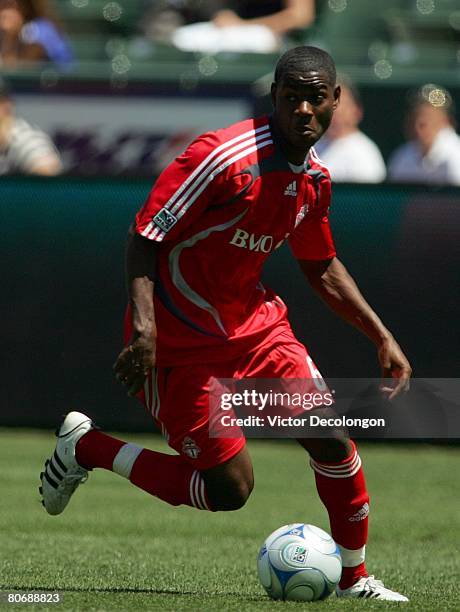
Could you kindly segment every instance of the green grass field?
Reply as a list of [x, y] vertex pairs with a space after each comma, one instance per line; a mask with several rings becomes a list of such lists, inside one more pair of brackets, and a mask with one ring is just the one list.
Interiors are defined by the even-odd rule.
[[[410, 604], [393, 604], [374, 601], [329, 599], [323, 602], [308, 604], [273, 602], [267, 598], [257, 580], [255, 558], [261, 543], [271, 531], [283, 524], [297, 521], [310, 522], [328, 530], [326, 514], [317, 498], [313, 477], [304, 454], [294, 443], [259, 442], [250, 444], [255, 470], [256, 488], [246, 507], [237, 512], [211, 514], [187, 508], [172, 508], [136, 489], [126, 481], [110, 473], [97, 470], [79, 491], [64, 514], [58, 517], [49, 517], [39, 503], [38, 477], [43, 461], [54, 445], [51, 433], [0, 429], [0, 474], [1, 490], [0, 591], [60, 591], [63, 599], [61, 604], [42, 606], [0, 603], [0, 609], [101, 610], [238, 611], [326, 609], [355, 610], [384, 610], [403, 606], [405, 610], [444, 611], [460, 609], [458, 533], [459, 527], [458, 469], [460, 449], [450, 447], [383, 445], [361, 447], [372, 501], [371, 532], [367, 555], [369, 570], [390, 586], [408, 595]], [[129, 435], [128, 440], [155, 449], [165, 449], [160, 438]]]

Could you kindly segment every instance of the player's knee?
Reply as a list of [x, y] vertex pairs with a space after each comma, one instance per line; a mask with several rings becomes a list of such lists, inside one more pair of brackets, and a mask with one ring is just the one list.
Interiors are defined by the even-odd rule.
[[247, 501], [253, 489], [254, 483], [253, 478], [249, 479], [242, 479], [228, 483], [222, 488], [216, 498], [214, 506], [216, 510], [225, 511], [232, 511], [237, 510], [243, 507]]
[[209, 481], [207, 491], [213, 510], [220, 511], [232, 511], [237, 510], [243, 507], [248, 499], [253, 489], [254, 482], [252, 473], [248, 474], [241, 473], [241, 474], [226, 475], [217, 481]]
[[326, 438], [309, 439], [297, 440], [309, 453], [312, 458], [317, 461], [328, 462], [338, 462], [343, 460], [350, 456], [353, 448], [349, 439], [341, 436], [333, 436]]
[[230, 511], [239, 509], [245, 504], [253, 489], [254, 483], [252, 464], [247, 450], [244, 448], [235, 456], [225, 463], [205, 471], [203, 475], [206, 485], [207, 494], [213, 510], [224, 511]]
[[243, 507], [246, 503], [250, 496], [253, 490], [254, 486], [254, 481], [252, 477], [250, 480], [245, 480], [240, 482], [236, 488], [233, 499], [233, 509], [239, 509]]

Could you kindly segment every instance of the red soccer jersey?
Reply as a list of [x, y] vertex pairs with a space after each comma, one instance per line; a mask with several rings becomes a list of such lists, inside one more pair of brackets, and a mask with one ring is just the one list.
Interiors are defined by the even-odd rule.
[[230, 359], [273, 339], [287, 323], [286, 308], [282, 300], [260, 282], [261, 271], [266, 258], [288, 238], [294, 257], [301, 259], [328, 259], [336, 255], [328, 219], [331, 191], [330, 176], [312, 149], [304, 169], [299, 174], [293, 171], [276, 142], [268, 117], [243, 121], [226, 128], [200, 136], [160, 175], [143, 207], [136, 216], [136, 231], [145, 238], [158, 243], [158, 264], [154, 300], [158, 333], [157, 362], [163, 366]]

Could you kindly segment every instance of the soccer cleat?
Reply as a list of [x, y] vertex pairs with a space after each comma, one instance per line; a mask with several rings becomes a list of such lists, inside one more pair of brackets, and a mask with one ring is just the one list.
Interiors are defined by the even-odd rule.
[[385, 587], [382, 581], [374, 579], [374, 576], [361, 577], [352, 587], [343, 590], [338, 587], [336, 589], [337, 597], [377, 599], [387, 601], [396, 601], [405, 602], [409, 601], [408, 598], [400, 594]]
[[88, 471], [80, 466], [75, 460], [75, 448], [77, 443], [84, 434], [96, 427], [88, 416], [78, 412], [70, 412], [65, 418], [62, 424], [56, 432], [57, 442], [55, 450], [51, 458], [46, 460], [44, 471], [40, 473], [41, 486], [38, 490], [42, 496], [42, 503], [48, 513], [54, 515], [62, 513], [79, 484], [84, 483], [88, 477]]

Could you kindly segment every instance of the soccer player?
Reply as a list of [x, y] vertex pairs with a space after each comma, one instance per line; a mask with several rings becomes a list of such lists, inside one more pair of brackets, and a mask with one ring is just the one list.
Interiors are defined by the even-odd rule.
[[[243, 438], [209, 438], [208, 392], [211, 378], [253, 377], [310, 379], [318, 374], [314, 364], [291, 330], [283, 301], [259, 281], [264, 260], [286, 239], [307, 280], [333, 311], [367, 335], [376, 347], [384, 378], [395, 378], [394, 389], [386, 389], [390, 399], [406, 390], [412, 369], [397, 342], [368, 304], [336, 254], [328, 220], [331, 191], [330, 175], [316, 155], [313, 146], [327, 129], [340, 97], [333, 60], [325, 51], [304, 45], [286, 52], [277, 63], [272, 91], [273, 116], [247, 120], [199, 137], [159, 177], [130, 231], [126, 262], [129, 304], [126, 320], [126, 345], [115, 363], [115, 373], [131, 395], [139, 394], [177, 456], [151, 451], [109, 436], [96, 429], [90, 418], [78, 412], [69, 413], [59, 429], [57, 447], [41, 476], [44, 508], [51, 514], [62, 513], [78, 484], [86, 479], [89, 470], [103, 467], [129, 479], [134, 485], [173, 505], [185, 504], [206, 511], [235, 510], [244, 505], [253, 488], [252, 463]], [[303, 439], [299, 443], [310, 455], [318, 492], [329, 514], [332, 535], [340, 547], [344, 569], [337, 592], [338, 596], [407, 601], [406, 597], [388, 589], [367, 573], [364, 560], [368, 526], [369, 500], [360, 459], [355, 444], [347, 438]]]

